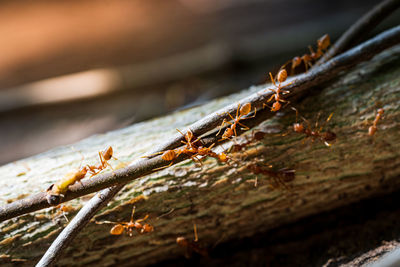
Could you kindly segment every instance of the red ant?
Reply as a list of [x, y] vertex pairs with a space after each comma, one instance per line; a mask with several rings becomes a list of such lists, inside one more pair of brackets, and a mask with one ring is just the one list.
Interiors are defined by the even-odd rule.
[[297, 122], [298, 120], [298, 111], [293, 106], [292, 109], [296, 111], [296, 123], [293, 124], [293, 128], [295, 132], [304, 134], [308, 137], [311, 137], [313, 142], [316, 139], [323, 141], [325, 145], [329, 147], [331, 146], [330, 141], [335, 141], [336, 139], [336, 134], [333, 132], [329, 131], [329, 130], [322, 133], [320, 132], [324, 129], [325, 124], [329, 122], [333, 115], [333, 113], [331, 113], [325, 122], [322, 126], [318, 128], [318, 119], [315, 125], [315, 129], [313, 130], [312, 131], [310, 122], [303, 117], [301, 118], [307, 123], [308, 127], [309, 128], [305, 128], [303, 124]]
[[252, 118], [256, 116], [256, 108], [254, 115], [250, 117], [243, 118], [241, 117], [245, 116], [250, 113], [251, 109], [251, 103], [247, 103], [240, 107], [240, 103], [239, 102], [238, 107], [236, 112], [236, 116], [234, 119], [233, 117], [230, 113], [224, 112], [228, 114], [233, 121], [233, 123], [228, 121], [224, 119], [216, 136], [218, 136], [222, 129], [225, 124], [230, 124], [231, 126], [227, 128], [226, 129], [223, 134], [221, 140], [228, 139], [234, 135], [237, 136], [236, 128], [238, 124], [239, 125], [242, 126], [244, 130], [249, 130], [249, 128], [243, 124], [238, 121]]
[[133, 229], [136, 229], [138, 233], [142, 234], [147, 233], [154, 231], [154, 227], [146, 223], [147, 224], [142, 224], [142, 222], [146, 220], [149, 216], [150, 215], [146, 215], [144, 218], [140, 219], [134, 221], [133, 218], [135, 211], [135, 206], [134, 205], [132, 211], [131, 215], [131, 218], [129, 222], [114, 222], [110, 221], [96, 222], [98, 224], [108, 223], [111, 224], [117, 224], [111, 228], [110, 233], [112, 235], [121, 235], [125, 230], [127, 234], [127, 235], [132, 236], [133, 234]]
[[[226, 154], [222, 152], [223, 153], [218, 154], [212, 151], [211, 152], [211, 148], [216, 144], [214, 143], [209, 147], [205, 147], [201, 146], [197, 149], [197, 153], [193, 156], [198, 156], [196, 155], [203, 156], [208, 156], [213, 157], [222, 162], [227, 162], [228, 160], [228, 158]], [[200, 162], [201, 164], [201, 161]]]
[[[273, 101], [271, 100], [275, 98], [275, 102], [273, 104], [271, 108], [271, 111], [275, 112], [280, 110], [282, 105], [278, 102], [285, 102], [289, 103], [288, 101], [281, 99], [281, 93], [281, 89], [292, 83], [289, 83], [288, 85], [281, 87], [281, 83], [287, 80], [287, 72], [284, 68], [278, 72], [277, 77], [277, 81], [279, 82], [278, 86], [275, 82], [275, 80], [273, 77], [271, 73], [269, 73], [271, 81], [277, 89], [268, 89], [275, 93], [269, 98], [267, 102]], [[283, 93], [289, 93], [289, 91], [284, 91]], [[265, 104], [263, 104], [263, 106], [268, 106]]]
[[205, 257], [208, 257], [208, 251], [203, 248], [200, 247], [198, 243], [197, 227], [195, 223], [194, 226], [194, 233], [195, 237], [193, 241], [190, 241], [188, 240], [184, 237], [177, 237], [176, 241], [178, 245], [184, 248], [186, 248], [186, 252], [185, 254], [187, 258], [190, 258], [190, 256], [193, 251]]
[[57, 211], [53, 216], [53, 218], [56, 218], [60, 216], [61, 214], [64, 217], [67, 222], [69, 221], [65, 214], [71, 212], [75, 210], [72, 206], [64, 205], [65, 204], [60, 204], [58, 205], [54, 208], [58, 210]]
[[111, 146], [108, 147], [108, 148], [101, 152], [99, 150], [98, 154], [100, 159], [100, 165], [97, 166], [93, 165], [87, 165], [87, 167], [88, 171], [92, 174], [91, 177], [97, 174], [103, 170], [109, 165], [112, 170], [112, 166], [107, 162], [112, 158], [116, 160], [118, 160], [114, 157], [113, 156], [113, 150]]
[[269, 176], [273, 178], [277, 185], [283, 185], [286, 189], [287, 187], [285, 183], [293, 181], [295, 178], [295, 170], [291, 169], [283, 168], [275, 171], [270, 168], [273, 166], [269, 166], [269, 169], [261, 167], [257, 164], [252, 163], [252, 164], [247, 165], [247, 169], [251, 171], [254, 174], [261, 174]]
[[328, 34], [326, 34], [317, 40], [317, 50], [315, 53], [310, 45], [309, 48], [311, 54], [305, 54], [301, 57], [296, 56], [291, 60], [284, 64], [281, 68], [284, 68], [287, 64], [291, 63], [291, 74], [293, 74], [296, 67], [300, 65], [303, 61], [305, 68], [305, 69], [307, 73], [309, 67], [312, 67], [312, 62], [315, 61], [321, 57], [327, 49], [331, 43], [330, 38]]
[[377, 130], [377, 125], [379, 121], [382, 117], [384, 113], [384, 109], [383, 108], [379, 108], [381, 109], [378, 109], [376, 117], [373, 122], [373, 125], [369, 127], [369, 128], [368, 132], [369, 136], [373, 136]]

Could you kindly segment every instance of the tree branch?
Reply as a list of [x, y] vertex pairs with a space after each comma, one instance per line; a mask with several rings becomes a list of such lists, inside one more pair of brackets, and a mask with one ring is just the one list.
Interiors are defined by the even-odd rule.
[[326, 62], [333, 57], [345, 51], [350, 48], [358, 42], [364, 36], [368, 33], [377, 25], [384, 19], [397, 9], [400, 7], [400, 0], [385, 0], [376, 6], [362, 17], [347, 30], [332, 46], [314, 66], [320, 65]]
[[[350, 68], [361, 62], [369, 59], [380, 52], [396, 44], [400, 43], [400, 25], [380, 34], [375, 37], [315, 68], [307, 73], [297, 76], [292, 83], [284, 88], [291, 92], [284, 97], [291, 100], [299, 96], [313, 87], [336, 77], [340, 71]], [[154, 158], [140, 160], [123, 169], [117, 170], [111, 173], [102, 174], [89, 179], [82, 180], [82, 183], [78, 183], [71, 186], [62, 201], [63, 202], [119, 184], [123, 184], [148, 174], [152, 173], [155, 168], [162, 167], [169, 163], [162, 160], [159, 156]], [[46, 201], [46, 193], [42, 192], [26, 199], [19, 200], [0, 208], [0, 222], [27, 213], [51, 206]], [[228, 118], [227, 113], [234, 114], [237, 108], [236, 102], [209, 115], [193, 124], [189, 127], [196, 136], [200, 136], [205, 133], [214, 129], [221, 123], [224, 118]], [[241, 104], [250, 103], [258, 109], [262, 109], [265, 100], [271, 96], [271, 92], [264, 88], [259, 91], [240, 101]], [[171, 140], [158, 147], [155, 151], [160, 151], [175, 148], [181, 145], [182, 136], [177, 134]], [[183, 154], [173, 163], [178, 163], [186, 158]], [[270, 111], [268, 116], [273, 116]]]
[[36, 267], [53, 266], [56, 262], [56, 260], [60, 257], [62, 250], [68, 246], [68, 245], [80, 231], [101, 208], [103, 207], [123, 188], [124, 184], [123, 184], [105, 189], [98, 193], [93, 197], [90, 200], [76, 215], [71, 221], [63, 230], [54, 241], [38, 263], [37, 263]]

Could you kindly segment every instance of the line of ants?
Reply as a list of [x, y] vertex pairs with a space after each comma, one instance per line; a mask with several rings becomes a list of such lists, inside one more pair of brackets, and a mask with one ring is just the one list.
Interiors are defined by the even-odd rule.
[[[196, 163], [202, 164], [202, 160], [208, 157], [212, 157], [223, 163], [229, 163], [230, 157], [224, 152], [217, 153], [212, 150], [217, 143], [213, 143], [209, 146], [205, 146], [200, 137], [196, 137], [190, 129], [183, 133], [177, 129], [178, 132], [184, 137], [185, 141], [181, 141], [183, 145], [178, 148], [159, 152], [144, 157], [148, 158], [154, 155], [161, 155], [161, 159], [170, 163], [168, 165], [154, 169], [154, 171], [170, 167], [179, 156], [183, 154], [187, 156]], [[279, 111], [282, 107], [282, 102], [289, 106], [289, 101], [282, 98], [288, 91], [282, 90], [291, 83], [282, 85], [286, 80], [288, 76], [285, 66], [291, 62], [291, 74], [303, 61], [306, 71], [312, 66], [312, 62], [321, 57], [331, 43], [328, 35], [325, 35], [317, 41], [317, 50], [315, 53], [310, 45], [309, 47], [311, 54], [306, 54], [301, 57], [296, 57], [283, 65], [275, 78], [269, 73], [272, 85], [276, 88], [270, 89], [273, 93], [263, 106], [269, 107], [267, 103], [274, 101], [270, 109], [273, 113]], [[108, 161], [113, 158], [113, 150], [110, 145], [107, 149], [98, 153], [100, 161], [100, 165], [87, 165], [81, 168], [77, 171], [66, 174], [64, 178], [52, 185], [47, 190], [47, 200], [50, 205], [57, 205], [60, 199], [68, 190], [69, 186], [81, 181], [89, 173], [93, 177], [108, 167], [112, 168]], [[322, 142], [329, 148], [336, 139], [336, 134], [329, 130], [323, 131], [324, 126], [331, 120], [333, 113], [331, 113], [323, 124], [319, 127], [318, 120], [313, 128], [309, 121], [300, 115], [296, 108], [291, 107], [296, 113], [296, 120], [292, 127], [294, 132], [298, 134], [302, 134], [313, 142], [317, 140]], [[216, 135], [219, 136], [225, 125], [226, 127], [218, 141], [236, 140], [238, 126], [243, 130], [247, 130], [251, 129], [241, 122], [256, 116], [257, 111], [255, 107], [251, 116], [252, 108], [251, 103], [246, 103], [242, 105], [239, 103], [234, 117], [229, 113], [225, 113], [230, 119], [225, 118], [222, 122]], [[116, 224], [110, 229], [110, 234], [115, 235], [121, 235], [124, 231], [131, 237], [135, 229], [140, 235], [154, 231], [154, 227], [146, 223], [142, 223], [150, 216], [148, 215], [141, 219], [133, 220], [135, 208], [133, 207], [130, 220], [129, 222], [115, 222], [109, 221], [95, 222], [99, 224]], [[274, 170], [269, 166], [262, 166], [257, 163], [251, 163], [245, 167], [255, 175], [262, 174], [272, 177], [277, 184], [285, 186], [287, 182], [293, 181], [295, 177], [295, 170], [284, 168], [278, 170]], [[232, 145], [230, 152], [234, 153], [239, 152], [251, 144], [263, 140], [267, 133], [262, 131], [254, 131], [250, 138], [246, 137], [246, 141], [240, 144], [236, 142]], [[195, 251], [200, 254], [207, 255], [204, 251], [197, 246], [197, 232], [195, 227], [195, 238], [194, 242], [188, 240], [182, 237], [177, 237], [177, 244]], [[376, 132], [378, 123], [382, 118], [384, 111], [383, 109], [379, 109], [372, 126], [369, 127], [368, 134], [372, 137]], [[300, 116], [303, 122], [297, 122]]]

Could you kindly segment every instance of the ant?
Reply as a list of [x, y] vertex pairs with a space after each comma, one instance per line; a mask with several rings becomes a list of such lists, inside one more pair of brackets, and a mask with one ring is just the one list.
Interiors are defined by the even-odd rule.
[[152, 232], [154, 231], [154, 227], [146, 223], [142, 225], [142, 222], [146, 220], [149, 216], [150, 215], [146, 215], [144, 218], [140, 219], [134, 221], [133, 218], [135, 211], [135, 207], [134, 205], [132, 210], [131, 217], [131, 218], [129, 222], [114, 222], [110, 221], [96, 222], [98, 224], [108, 223], [111, 224], [117, 224], [111, 228], [110, 233], [112, 235], [121, 235], [124, 231], [125, 230], [127, 234], [127, 235], [132, 236], [133, 234], [133, 229], [136, 229], [138, 233], [142, 234]]
[[[222, 162], [227, 162], [228, 160], [228, 158], [226, 154], [222, 152], [223, 153], [218, 154], [212, 151], [211, 150], [215, 143], [214, 143], [209, 147], [205, 147], [201, 146], [197, 149], [197, 153], [193, 156], [198, 156], [196, 155], [203, 156], [208, 156], [213, 157]], [[201, 161], [200, 162], [201, 164]]]
[[311, 137], [314, 143], [315, 139], [319, 139], [324, 142], [325, 145], [329, 147], [331, 146], [330, 141], [335, 141], [336, 139], [336, 134], [333, 132], [329, 131], [329, 130], [322, 133], [320, 132], [324, 129], [325, 124], [329, 122], [333, 115], [333, 113], [331, 113], [325, 122], [322, 126], [318, 128], [318, 119], [315, 125], [315, 129], [313, 130], [312, 131], [310, 122], [303, 117], [301, 116], [303, 120], [307, 123], [308, 127], [306, 129], [303, 124], [297, 122], [298, 120], [298, 111], [293, 106], [292, 109], [296, 111], [296, 123], [293, 124], [293, 130], [298, 133], [302, 133], [306, 135], [307, 137]]
[[186, 248], [186, 251], [185, 256], [189, 259], [193, 251], [205, 257], [208, 257], [208, 251], [203, 248], [199, 246], [198, 241], [197, 228], [196, 224], [193, 224], [194, 230], [194, 235], [195, 237], [193, 241], [190, 241], [184, 237], [177, 237], [176, 241], [178, 245], [184, 248]]
[[[271, 81], [277, 89], [268, 89], [273, 92], [275, 93], [269, 98], [267, 102], [273, 101], [271, 100], [275, 97], [275, 101], [271, 107], [271, 111], [275, 112], [280, 110], [282, 105], [278, 102], [285, 102], [289, 103], [288, 101], [281, 99], [281, 93], [281, 89], [291, 84], [291, 83], [285, 86], [281, 87], [281, 83], [287, 80], [287, 73], [286, 69], [283, 69], [278, 72], [277, 76], [278, 86], [275, 82], [275, 80], [273, 77], [271, 73], [269, 73]], [[289, 91], [284, 91], [283, 93], [289, 93]], [[263, 104], [263, 106], [268, 106], [265, 104]]]
[[267, 133], [262, 131], [258, 131], [254, 132], [254, 130], [250, 139], [248, 139], [246, 135], [245, 138], [246, 138], [246, 142], [239, 144], [234, 144], [231, 148], [231, 152], [238, 152], [240, 151], [255, 141], [259, 141], [263, 139]]
[[86, 175], [88, 170], [86, 166], [81, 169], [75, 172], [71, 172], [66, 174], [61, 180], [56, 183], [51, 185], [46, 191], [47, 195], [46, 196], [47, 202], [51, 205], [56, 205], [60, 202], [60, 198], [64, 196], [64, 194], [68, 191], [68, 187], [73, 184], [77, 182], [80, 182]]
[[315, 53], [310, 45], [309, 47], [309, 51], [310, 49], [311, 54], [305, 54], [301, 57], [296, 56], [291, 60], [284, 64], [281, 68], [284, 68], [287, 64], [291, 63], [291, 74], [293, 74], [296, 67], [298, 67], [303, 61], [305, 68], [305, 69], [307, 73], [309, 67], [312, 67], [312, 62], [317, 60], [322, 56], [329, 46], [331, 44], [329, 35], [325, 34], [317, 40], [317, 50]]
[[377, 125], [379, 121], [382, 117], [384, 113], [384, 109], [383, 108], [379, 108], [381, 109], [378, 109], [377, 114], [373, 122], [373, 125], [369, 127], [369, 128], [368, 132], [369, 136], [373, 136], [377, 130]]
[[185, 136], [179, 129], [175, 129], [185, 138], [186, 142], [185, 141], [181, 141], [182, 143], [186, 145], [187, 151], [191, 151], [195, 152], [197, 148], [197, 144], [200, 140], [200, 138], [198, 138], [194, 141], [191, 140], [194, 139], [194, 135], [192, 131], [189, 128]]
[[239, 102], [238, 107], [236, 112], [236, 116], [234, 119], [233, 117], [230, 113], [226, 112], [224, 113], [228, 114], [233, 121], [233, 123], [228, 121], [224, 119], [216, 136], [218, 136], [222, 129], [225, 124], [230, 124], [231, 126], [227, 128], [226, 129], [223, 134], [221, 140], [228, 139], [234, 135], [237, 136], [236, 128], [238, 124], [239, 125], [242, 126], [244, 130], [248, 130], [251, 129], [238, 121], [252, 118], [256, 116], [256, 108], [254, 114], [254, 115], [250, 117], [243, 118], [241, 117], [245, 116], [250, 113], [251, 109], [251, 103], [247, 103], [240, 107], [240, 103]]
[[67, 219], [66, 213], [68, 213], [74, 211], [75, 209], [71, 206], [60, 204], [54, 207], [57, 211], [53, 216], [53, 218], [56, 218], [60, 216], [61, 214], [64, 217], [67, 222], [69, 222], [68, 217]]
[[263, 168], [258, 165], [253, 163], [246, 166], [248, 170], [249, 170], [254, 174], [263, 174], [272, 177], [276, 183], [276, 184], [281, 185], [283, 185], [287, 190], [288, 188], [285, 182], [290, 182], [294, 180], [295, 178], [295, 170], [286, 168], [284, 168], [277, 170], [272, 170], [271, 167], [273, 166], [269, 166], [269, 169]]
[[113, 156], [113, 150], [111, 146], [108, 147], [108, 148], [101, 152], [99, 150], [98, 154], [100, 159], [100, 165], [97, 166], [93, 165], [88, 165], [86, 166], [89, 172], [92, 174], [91, 177], [94, 176], [109, 166], [112, 170], [112, 166], [107, 162], [112, 158], [116, 160], [118, 160], [114, 157]]

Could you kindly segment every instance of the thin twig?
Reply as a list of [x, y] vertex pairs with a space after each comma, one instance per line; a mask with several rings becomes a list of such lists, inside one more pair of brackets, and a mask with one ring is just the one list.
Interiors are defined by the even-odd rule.
[[400, 0], [385, 0], [380, 3], [363, 16], [346, 31], [334, 44], [314, 66], [320, 65], [326, 62], [330, 59], [339, 54], [345, 51], [355, 45], [361, 40], [361, 38], [367, 34], [384, 19], [388, 16], [398, 8], [400, 7]]
[[79, 232], [90, 220], [97, 212], [123, 188], [124, 184], [112, 187], [103, 190], [95, 195], [76, 215], [57, 237], [41, 259], [37, 264], [36, 267], [53, 266], [61, 255], [61, 251], [68, 246], [68, 245]]
[[[311, 88], [324, 82], [328, 81], [337, 76], [340, 71], [350, 68], [361, 62], [369, 59], [380, 52], [396, 44], [400, 43], [400, 25], [380, 34], [360, 45], [334, 58], [322, 65], [308, 72], [297, 77], [291, 84], [286, 86], [285, 89], [291, 92], [284, 97], [290, 100], [302, 94]], [[126, 183], [143, 176], [152, 173], [153, 169], [170, 164], [159, 157], [139, 161], [123, 169], [117, 170], [111, 173], [102, 174], [89, 179], [82, 180], [82, 183], [77, 183], [71, 186], [62, 201], [63, 202], [119, 184]], [[47, 193], [43, 192], [25, 199], [19, 200], [0, 208], [0, 221], [2, 221], [50, 206], [45, 198]], [[224, 118], [229, 118], [226, 113], [235, 114], [238, 105], [234, 103], [217, 111], [196, 122], [189, 127], [197, 137], [209, 131], [214, 129], [221, 123]], [[265, 88], [239, 101], [242, 104], [248, 103], [260, 110], [267, 99], [271, 96], [271, 92]], [[172, 139], [156, 149], [156, 151], [161, 151], [174, 148], [181, 145], [182, 135], [176, 135]], [[173, 162], [175, 163], [187, 158], [183, 155]]]

